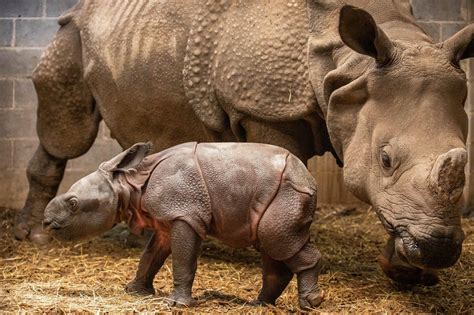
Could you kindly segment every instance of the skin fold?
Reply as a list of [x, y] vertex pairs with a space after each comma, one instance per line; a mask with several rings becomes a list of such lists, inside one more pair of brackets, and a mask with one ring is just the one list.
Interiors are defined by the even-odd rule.
[[170, 304], [191, 306], [195, 304], [192, 294], [192, 286], [197, 266], [197, 260], [202, 240], [209, 235], [233, 247], [254, 247], [261, 252], [263, 261], [262, 288], [254, 304], [274, 304], [295, 273], [297, 278], [299, 302], [301, 308], [315, 308], [322, 302], [323, 295], [317, 284], [321, 263], [321, 253], [309, 242], [309, 229], [313, 219], [316, 203], [316, 183], [302, 162], [285, 149], [269, 145], [250, 143], [198, 143], [193, 142], [179, 145], [145, 157], [150, 148], [149, 144], [139, 143], [110, 160], [101, 164], [98, 170], [75, 183], [68, 192], [53, 199], [46, 208], [44, 226], [55, 237], [61, 240], [74, 240], [94, 236], [111, 228], [116, 222], [125, 221], [134, 233], [141, 234], [145, 228], [154, 232], [141, 257], [135, 279], [126, 286], [126, 292], [142, 294], [154, 294], [153, 279], [169, 255], [173, 258], [173, 290], [169, 297]]

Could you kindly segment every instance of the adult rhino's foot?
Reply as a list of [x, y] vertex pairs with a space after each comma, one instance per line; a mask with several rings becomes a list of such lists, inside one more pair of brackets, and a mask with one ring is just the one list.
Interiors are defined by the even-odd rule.
[[148, 285], [143, 282], [135, 280], [133, 280], [125, 286], [125, 291], [130, 294], [143, 295], [155, 295], [155, 290], [152, 286]]
[[30, 232], [29, 234], [29, 238], [34, 244], [41, 245], [41, 246], [49, 244], [53, 238], [43, 229], [42, 225], [37, 225], [32, 227]]
[[324, 298], [324, 291], [322, 291], [318, 289], [315, 290], [307, 294], [301, 295], [299, 297], [299, 302], [300, 308], [304, 310], [316, 308], [317, 307], [323, 302]]
[[30, 234], [31, 228], [28, 222], [28, 220], [23, 217], [21, 213], [20, 212], [17, 216], [13, 232], [14, 232], [14, 237], [18, 240], [23, 241], [27, 239], [29, 234]]
[[381, 267], [383, 271], [389, 278], [398, 283], [405, 284], [421, 284], [427, 286], [431, 286], [435, 285], [439, 282], [439, 278], [435, 270], [424, 269], [398, 264], [391, 263], [384, 255], [379, 255], [378, 262]]
[[248, 303], [252, 306], [260, 306], [275, 305], [275, 301], [266, 301], [260, 299], [260, 298], [256, 298], [258, 299], [255, 299]]
[[45, 245], [51, 242], [52, 238], [43, 228], [41, 222], [36, 224], [32, 223], [30, 219], [27, 218], [29, 214], [25, 214], [24, 210], [20, 210], [22, 211], [17, 215], [16, 222], [14, 228], [14, 235], [16, 239], [22, 241], [29, 240], [38, 245]]
[[173, 292], [168, 298], [168, 303], [170, 306], [185, 307], [191, 307], [196, 305], [197, 301], [190, 295], [180, 293], [176, 292]]

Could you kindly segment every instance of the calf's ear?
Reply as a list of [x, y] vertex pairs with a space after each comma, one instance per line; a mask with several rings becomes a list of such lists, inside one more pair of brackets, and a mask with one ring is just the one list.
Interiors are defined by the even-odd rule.
[[392, 57], [393, 51], [393, 44], [384, 32], [379, 28], [371, 15], [364, 10], [350, 5], [344, 5], [340, 11], [339, 26], [339, 33], [342, 40], [348, 47], [359, 53], [373, 57], [378, 64], [382, 65], [388, 63]]
[[151, 141], [146, 143], [139, 143], [135, 144], [131, 147], [121, 153], [110, 160], [101, 164], [99, 168], [107, 172], [122, 171], [126, 171], [137, 166], [141, 162], [151, 149]]
[[455, 63], [457, 63], [461, 60], [468, 58], [474, 57], [474, 24], [470, 24], [455, 34], [445, 41], [440, 44], [442, 48], [446, 50], [450, 55], [451, 60]]

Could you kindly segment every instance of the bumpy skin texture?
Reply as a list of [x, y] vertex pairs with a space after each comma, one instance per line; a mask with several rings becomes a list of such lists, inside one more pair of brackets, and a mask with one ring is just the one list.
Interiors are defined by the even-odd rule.
[[139, 234], [145, 229], [152, 229], [154, 233], [142, 255], [135, 279], [126, 286], [126, 292], [142, 294], [154, 294], [153, 279], [171, 252], [173, 260], [173, 291], [169, 298], [171, 304], [192, 306], [195, 302], [191, 295], [201, 240], [210, 235], [233, 247], [254, 247], [262, 253], [263, 263], [263, 287], [255, 303], [274, 303], [292, 278], [293, 274], [297, 274], [300, 306], [304, 308], [318, 307], [322, 300], [322, 294], [317, 285], [321, 254], [310, 244], [309, 231], [316, 207], [316, 183], [304, 164], [288, 151], [272, 145], [249, 143], [200, 143], [193, 142], [179, 145], [143, 158], [148, 148], [147, 144], [138, 144], [109, 161], [102, 164], [97, 171], [75, 183], [68, 192], [55, 198], [49, 203], [45, 213], [45, 226], [59, 239], [70, 240], [93, 236], [112, 227], [114, 222], [125, 220], [133, 232]]
[[[299, 285], [300, 305], [305, 308], [318, 306], [323, 298], [317, 286], [320, 256], [318, 251], [309, 244], [309, 229], [312, 222], [316, 204], [316, 183], [301, 161], [288, 151], [278, 147], [260, 144], [214, 143], [186, 143], [147, 157], [134, 169], [119, 175], [119, 199], [133, 201], [131, 207], [123, 208], [128, 202], [122, 202], [122, 212], [126, 212], [131, 230], [138, 232], [145, 228], [156, 228], [155, 233], [166, 233], [157, 224], [170, 221], [172, 252], [180, 253], [173, 255], [174, 290], [170, 298], [173, 303], [188, 305], [194, 304], [191, 294], [200, 240], [210, 235], [233, 247], [244, 247], [253, 246], [259, 249], [264, 257], [263, 288], [258, 300], [264, 303], [274, 303], [288, 283], [293, 273], [297, 274]], [[154, 270], [148, 271], [149, 258], [144, 254], [137, 274], [147, 274], [146, 279], [153, 278]], [[140, 280], [135, 280], [132, 287], [138, 292], [152, 292], [148, 285], [139, 286]]]
[[394, 254], [386, 255], [382, 269], [396, 281], [407, 282], [396, 275], [401, 268], [411, 268], [414, 273], [452, 266], [460, 255], [463, 237], [457, 205], [465, 180], [467, 118], [463, 105], [467, 93], [464, 74], [459, 67], [459, 61], [474, 56], [473, 25], [467, 27], [442, 43], [435, 44], [416, 23], [407, 0], [305, 0], [117, 1], [83, 0], [60, 20], [62, 27], [42, 59], [33, 76], [39, 99], [38, 116], [39, 148], [29, 166], [30, 193], [16, 229], [16, 237], [48, 241], [37, 226], [30, 234], [31, 227], [38, 223], [44, 206], [54, 195], [63, 173], [66, 160], [84, 153], [93, 141], [99, 120], [103, 119], [120, 145], [127, 147], [136, 142], [152, 140], [157, 151], [185, 141], [217, 141], [234, 140], [269, 143], [284, 147], [304, 161], [316, 154], [332, 151], [344, 165], [344, 179], [349, 189], [360, 199], [372, 204], [393, 241]]

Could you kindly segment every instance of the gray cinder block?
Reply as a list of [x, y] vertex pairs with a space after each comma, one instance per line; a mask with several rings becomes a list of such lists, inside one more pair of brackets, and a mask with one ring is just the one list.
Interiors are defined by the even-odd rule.
[[59, 16], [78, 2], [78, 0], [47, 0], [46, 3], [46, 16], [51, 17], [55, 17]]
[[0, 76], [29, 77], [37, 64], [42, 53], [42, 49], [0, 49]]
[[43, 14], [43, 1], [39, 0], [0, 0], [0, 17], [41, 17]]
[[465, 21], [467, 17], [466, 16], [466, 12], [463, 8], [464, 4], [464, 0], [448, 0], [450, 1], [442, 0], [412, 0], [411, 2], [413, 9], [414, 14], [417, 19], [427, 21]]
[[44, 47], [48, 45], [51, 41], [59, 28], [59, 26], [56, 19], [46, 19], [30, 20], [19, 19], [16, 21], [15, 46], [20, 47]]
[[27, 108], [31, 110], [35, 110], [37, 103], [37, 97], [36, 92], [34, 88], [34, 85], [31, 79], [27, 79], [23, 80], [15, 80], [15, 108]]
[[0, 80], [0, 108], [9, 108], [13, 107], [13, 82], [10, 80]]
[[4, 111], [0, 111], [0, 133], [3, 139], [22, 138], [32, 138], [36, 137], [36, 115], [35, 111], [27, 110], [8, 110]]
[[13, 32], [13, 20], [9, 19], [4, 19], [6, 20], [0, 20], [0, 46], [11, 46], [12, 42]]

